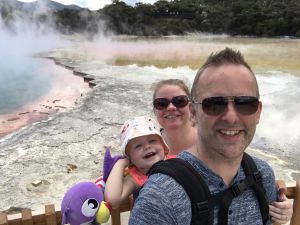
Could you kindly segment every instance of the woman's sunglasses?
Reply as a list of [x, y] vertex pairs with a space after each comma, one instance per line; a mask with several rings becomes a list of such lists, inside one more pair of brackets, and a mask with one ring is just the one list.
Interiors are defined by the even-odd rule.
[[189, 102], [189, 97], [185, 95], [179, 95], [174, 97], [170, 100], [166, 98], [156, 98], [153, 102], [153, 104], [154, 108], [158, 110], [162, 110], [166, 109], [169, 105], [171, 103], [177, 108], [182, 108], [186, 106]]
[[201, 102], [199, 102], [193, 101], [193, 103], [202, 105], [203, 112], [207, 114], [207, 115], [216, 116], [222, 114], [227, 108], [228, 102], [232, 102], [234, 103], [234, 107], [237, 112], [243, 115], [250, 115], [255, 113], [258, 109], [259, 101], [257, 97], [251, 96], [219, 96], [215, 97], [210, 97], [206, 98]]

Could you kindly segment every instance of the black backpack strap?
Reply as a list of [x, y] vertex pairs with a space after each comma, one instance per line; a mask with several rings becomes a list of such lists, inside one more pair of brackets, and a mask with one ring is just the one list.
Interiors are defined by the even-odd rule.
[[165, 174], [171, 177], [181, 185], [185, 190], [189, 197], [191, 202], [192, 212], [192, 217], [191, 224], [202, 224], [213, 225], [213, 205], [211, 195], [208, 187], [203, 179], [199, 173], [195, 170], [191, 164], [184, 160], [178, 158], [174, 158], [168, 160], [160, 161], [154, 164], [151, 168], [148, 173], [149, 176], [156, 173], [160, 173]]
[[268, 200], [266, 194], [266, 192], [263, 186], [262, 180], [262, 176], [255, 163], [252, 157], [246, 153], [245, 152], [243, 158], [242, 162], [242, 166], [246, 175], [246, 182], [248, 183], [249, 187], [253, 188], [258, 198], [261, 213], [263, 222], [263, 224], [266, 224], [269, 219], [269, 211]]
[[262, 177], [260, 172], [259, 172], [255, 163], [251, 156], [246, 153], [244, 153], [241, 165], [244, 170], [246, 178], [242, 182], [233, 185], [226, 190], [221, 201], [218, 218], [218, 225], [227, 225], [228, 221], [228, 210], [233, 198], [241, 194], [250, 187], [254, 190], [259, 202], [261, 214], [262, 216], [263, 224], [266, 224], [269, 218], [269, 213], [268, 202], [266, 197], [266, 193], [263, 187], [262, 182]]

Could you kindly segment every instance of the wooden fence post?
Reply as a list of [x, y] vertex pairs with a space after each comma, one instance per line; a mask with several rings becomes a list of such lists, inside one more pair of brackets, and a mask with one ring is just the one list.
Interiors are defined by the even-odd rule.
[[293, 214], [290, 224], [295, 225], [300, 225], [300, 180], [297, 180], [296, 183], [295, 194], [294, 199], [293, 210]]
[[118, 209], [113, 209], [111, 212], [111, 221], [112, 225], [121, 225], [120, 210], [120, 208], [116, 208]]
[[5, 213], [1, 213], [0, 211], [0, 225], [8, 225], [8, 221], [7, 216]]
[[56, 216], [55, 209], [54, 205], [46, 205], [45, 208], [45, 215], [46, 225], [57, 225]]
[[32, 213], [31, 209], [22, 209], [21, 213], [22, 217], [22, 225], [33, 225], [33, 222]]

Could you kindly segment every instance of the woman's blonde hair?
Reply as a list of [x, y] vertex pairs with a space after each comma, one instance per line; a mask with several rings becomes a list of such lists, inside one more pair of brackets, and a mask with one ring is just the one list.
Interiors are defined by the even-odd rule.
[[152, 87], [154, 91], [153, 92], [153, 101], [155, 98], [157, 93], [160, 88], [166, 85], [172, 85], [177, 86], [183, 90], [186, 94], [189, 98], [190, 97], [190, 93], [189, 89], [187, 85], [183, 80], [179, 79], [165, 79], [153, 84]]

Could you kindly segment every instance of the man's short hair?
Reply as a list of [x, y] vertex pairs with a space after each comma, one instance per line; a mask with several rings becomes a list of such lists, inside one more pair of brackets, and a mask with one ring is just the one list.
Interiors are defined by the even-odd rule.
[[197, 95], [197, 85], [199, 78], [203, 72], [206, 68], [214, 66], [216, 67], [227, 64], [241, 65], [246, 67], [250, 71], [253, 76], [255, 80], [257, 92], [257, 96], [259, 99], [259, 91], [257, 81], [255, 76], [251, 68], [247, 62], [245, 60], [242, 54], [238, 51], [234, 51], [233, 49], [226, 47], [225, 49], [219, 52], [213, 53], [211, 53], [211, 54], [206, 61], [201, 67], [198, 71], [194, 79], [193, 85], [192, 86], [191, 93], [192, 99], [196, 99]]

